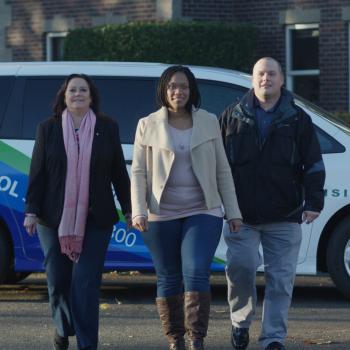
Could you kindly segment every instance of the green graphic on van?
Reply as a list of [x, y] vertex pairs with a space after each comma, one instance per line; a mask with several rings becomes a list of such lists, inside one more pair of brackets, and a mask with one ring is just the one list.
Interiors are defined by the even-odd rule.
[[30, 163], [30, 158], [25, 155], [19, 151], [9, 146], [5, 143], [1, 141], [0, 140], [0, 145], [1, 161], [10, 167], [11, 167], [17, 170], [22, 173], [27, 174], [29, 173]]

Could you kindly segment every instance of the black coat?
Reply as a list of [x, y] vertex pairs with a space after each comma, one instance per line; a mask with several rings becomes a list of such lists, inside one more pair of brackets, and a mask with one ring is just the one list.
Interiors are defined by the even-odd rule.
[[292, 222], [300, 222], [302, 211], [307, 210], [321, 212], [324, 202], [324, 194], [323, 189], [325, 178], [325, 172], [317, 136], [310, 117], [299, 107], [295, 105], [292, 94], [282, 88], [282, 95], [267, 136], [265, 142], [261, 141], [257, 127], [253, 90], [249, 91], [238, 104], [229, 106], [221, 116], [221, 123], [223, 140], [235, 183], [238, 202], [244, 221], [253, 224], [287, 221]]
[[[110, 227], [119, 220], [115, 204], [112, 189], [112, 184], [124, 214], [131, 212], [130, 191], [130, 182], [126, 167], [119, 137], [119, 132], [117, 123], [108, 117], [98, 116], [96, 122], [92, 150], [90, 168], [89, 201], [89, 213], [100, 227]], [[35, 214], [49, 227], [57, 228], [60, 222], [63, 210], [67, 161], [63, 138], [62, 119], [53, 117], [39, 124], [31, 162], [28, 188], [26, 198], [26, 212]]]

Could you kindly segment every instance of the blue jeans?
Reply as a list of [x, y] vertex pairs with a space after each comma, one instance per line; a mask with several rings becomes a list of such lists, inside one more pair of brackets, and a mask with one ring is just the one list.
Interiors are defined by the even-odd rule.
[[88, 220], [84, 240], [82, 253], [77, 263], [73, 263], [67, 256], [61, 253], [57, 230], [43, 225], [38, 224], [37, 230], [41, 246], [43, 250], [45, 258], [44, 264], [46, 269], [49, 300], [52, 312], [53, 320], [59, 335], [64, 336], [71, 336], [75, 334], [77, 339], [78, 350], [90, 346], [93, 350], [97, 349], [98, 339], [99, 309], [99, 295], [105, 255], [111, 235], [112, 228], [99, 228], [92, 220]]
[[157, 297], [165, 297], [178, 295], [186, 291], [191, 291], [208, 292], [210, 289], [209, 276], [210, 278], [210, 268], [213, 257], [221, 236], [223, 219], [215, 216], [200, 214], [178, 219], [163, 221], [149, 222], [149, 230], [142, 233], [143, 240], [150, 251], [154, 264], [157, 276]]

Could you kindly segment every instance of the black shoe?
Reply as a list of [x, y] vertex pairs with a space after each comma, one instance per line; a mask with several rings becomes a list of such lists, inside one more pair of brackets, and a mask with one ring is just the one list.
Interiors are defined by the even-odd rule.
[[265, 349], [266, 350], [286, 350], [285, 346], [282, 344], [278, 342], [273, 342], [269, 344]]
[[189, 343], [189, 350], [204, 350], [204, 343], [203, 338], [199, 338], [201, 339], [191, 339]]
[[55, 330], [53, 344], [55, 350], [67, 350], [69, 346], [69, 342], [68, 337], [62, 337], [58, 334], [57, 330]]
[[232, 327], [231, 338], [231, 342], [234, 349], [239, 350], [245, 350], [247, 347], [249, 343], [249, 329], [247, 328], [237, 328], [233, 326]]

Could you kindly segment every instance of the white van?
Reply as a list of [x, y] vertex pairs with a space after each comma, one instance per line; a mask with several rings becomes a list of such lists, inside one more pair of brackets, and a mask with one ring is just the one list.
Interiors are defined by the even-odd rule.
[[[163, 64], [139, 63], [76, 62], [44, 63], [0, 63], [0, 282], [19, 280], [30, 272], [43, 270], [43, 257], [37, 237], [29, 237], [22, 227], [25, 195], [30, 161], [37, 123], [51, 115], [51, 106], [56, 93], [66, 76], [72, 73], [85, 73], [92, 77], [100, 92], [102, 111], [116, 119], [120, 127], [121, 139], [127, 164], [131, 165], [134, 134], [138, 119], [157, 109], [155, 98], [157, 80], [167, 66]], [[337, 121], [330, 115], [307, 102], [297, 98], [297, 103], [312, 117], [320, 143], [326, 168], [325, 205], [323, 212], [313, 224], [303, 226], [303, 239], [298, 262], [297, 274], [315, 275], [321, 273], [329, 273], [338, 288], [346, 295], [350, 297], [350, 156], [350, 128]], [[202, 99], [202, 108], [219, 115], [225, 107], [241, 97], [251, 85], [249, 75], [229, 70], [204, 67], [190, 67], [198, 81]], [[105, 263], [106, 270], [151, 270], [153, 266], [149, 253], [136, 230], [126, 230], [125, 222], [121, 221], [114, 227]], [[224, 271], [226, 245], [221, 239], [212, 266], [213, 271]]]

